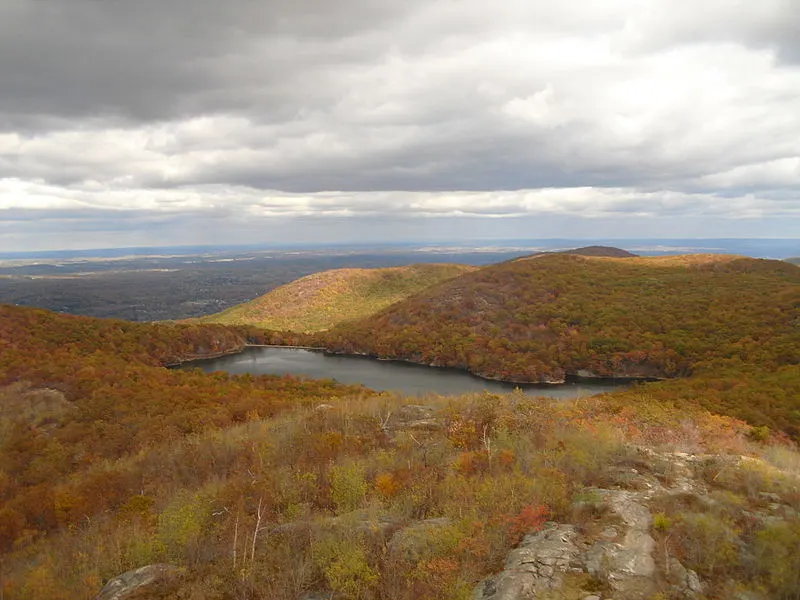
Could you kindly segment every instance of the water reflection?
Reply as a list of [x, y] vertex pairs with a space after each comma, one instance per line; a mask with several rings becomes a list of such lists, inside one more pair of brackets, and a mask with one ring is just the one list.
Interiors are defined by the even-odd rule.
[[206, 372], [223, 371], [233, 374], [265, 374], [280, 375], [289, 374], [317, 378], [328, 378], [347, 384], [362, 384], [369, 388], [380, 391], [395, 391], [410, 395], [422, 395], [428, 393], [448, 395], [487, 390], [493, 392], [509, 392], [520, 386], [527, 394], [560, 398], [572, 398], [592, 395], [627, 385], [621, 382], [588, 383], [584, 382], [542, 386], [512, 384], [485, 380], [465, 372], [453, 369], [444, 369], [391, 361], [382, 361], [348, 356], [328, 355], [321, 352], [290, 348], [252, 347], [239, 354], [188, 364], [183, 368], [200, 368]]

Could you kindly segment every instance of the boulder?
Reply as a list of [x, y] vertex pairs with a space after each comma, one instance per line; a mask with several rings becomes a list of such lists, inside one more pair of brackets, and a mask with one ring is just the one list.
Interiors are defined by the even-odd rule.
[[146, 592], [152, 592], [160, 588], [166, 588], [177, 580], [180, 572], [177, 567], [167, 564], [153, 564], [128, 571], [109, 580], [94, 600], [125, 600], [142, 594]]
[[668, 560], [666, 577], [673, 585], [677, 597], [681, 597], [691, 599], [697, 598], [702, 594], [703, 588], [702, 582], [696, 572], [690, 569], [685, 568], [681, 562], [673, 557]]

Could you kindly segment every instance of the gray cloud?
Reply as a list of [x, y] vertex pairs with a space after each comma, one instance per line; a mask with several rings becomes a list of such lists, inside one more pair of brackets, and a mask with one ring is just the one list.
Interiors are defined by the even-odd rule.
[[731, 4], [728, 0], [705, 0], [701, 3], [687, 0], [679, 0], [672, 2], [657, 2], [629, 21], [627, 28], [628, 38], [633, 47], [650, 50], [665, 49], [687, 43], [725, 43], [766, 50], [774, 53], [778, 60], [790, 64], [800, 64], [800, 14], [796, 0], [764, 0], [760, 2]]
[[353, 60], [363, 61], [364, 45], [347, 44], [350, 37], [384, 26], [415, 4], [369, 0], [350, 0], [341, 4], [319, 0], [272, 0], [265, 2], [238, 0], [222, 3], [211, 0], [143, 0], [133, 3], [122, 0], [11, 0], [0, 7], [0, 70], [5, 74], [1, 108], [9, 119], [42, 115], [60, 118], [89, 117], [143, 121], [176, 118], [188, 114], [243, 109], [257, 110], [267, 103], [271, 112], [302, 90], [296, 87], [298, 71], [309, 69], [306, 74]]
[[[10, 0], [0, 5], [0, 220], [8, 223], [23, 209], [65, 227], [82, 219], [99, 230], [116, 217], [143, 228], [158, 223], [203, 222], [204, 217], [266, 219], [279, 218], [432, 217], [514, 218], [529, 215], [598, 219], [631, 215], [640, 218], [797, 218], [800, 202], [800, 13], [792, 0], [731, 4], [725, 0], [566, 0], [559, 2], [509, 0], [492, 7], [481, 0], [342, 0], [218, 1], [214, 0]], [[88, 211], [108, 210], [101, 219]]]

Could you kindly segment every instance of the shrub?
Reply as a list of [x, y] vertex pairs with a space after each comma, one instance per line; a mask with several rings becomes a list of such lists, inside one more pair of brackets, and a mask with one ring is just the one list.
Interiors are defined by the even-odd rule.
[[149, 522], [152, 517], [151, 511], [154, 505], [155, 501], [152, 497], [145, 495], [136, 495], [131, 497], [128, 501], [119, 508], [117, 515], [118, 519], [123, 523], [140, 522]]
[[770, 524], [757, 534], [755, 546], [757, 568], [770, 587], [780, 598], [793, 599], [800, 598], [800, 518], [792, 521]]
[[467, 476], [486, 471], [488, 467], [488, 459], [487, 454], [483, 451], [470, 451], [466, 452], [461, 452], [457, 457], [454, 467], [457, 472], [462, 475]]
[[340, 595], [345, 600], [361, 600], [370, 597], [379, 580], [379, 573], [368, 561], [366, 552], [362, 542], [355, 538], [340, 539], [325, 538], [313, 542], [311, 550], [315, 565], [321, 570], [330, 589]]
[[375, 487], [378, 493], [384, 498], [388, 499], [396, 495], [400, 488], [400, 486], [392, 473], [382, 473], [377, 476], [375, 480]]
[[378, 580], [378, 572], [368, 564], [364, 550], [360, 548], [353, 548], [348, 551], [342, 550], [328, 566], [325, 570], [325, 575], [329, 585], [332, 590], [339, 593], [346, 599], [358, 600], [367, 597], [369, 591], [374, 587]]
[[764, 442], [768, 440], [771, 433], [769, 427], [765, 426], [756, 426], [749, 431], [748, 436], [751, 440], [758, 442]]
[[202, 493], [195, 494], [179, 493], [158, 517], [158, 540], [166, 550], [167, 557], [174, 561], [193, 558], [199, 546], [201, 537], [205, 530], [210, 518], [210, 504], [208, 496]]
[[363, 467], [355, 462], [344, 465], [334, 466], [331, 470], [331, 494], [338, 513], [348, 512], [359, 508], [366, 495], [368, 488]]
[[653, 515], [653, 529], [659, 532], [663, 533], [670, 529], [672, 525], [672, 521], [666, 514], [662, 513], [657, 513]]
[[728, 518], [708, 513], [691, 513], [683, 516], [680, 529], [679, 540], [686, 562], [686, 566], [697, 571], [706, 576], [712, 576], [719, 571], [728, 571], [738, 566], [739, 562], [738, 543], [738, 533]]
[[539, 531], [549, 516], [550, 512], [547, 506], [531, 504], [525, 507], [515, 516], [508, 520], [508, 530], [512, 544], [516, 545], [526, 534]]

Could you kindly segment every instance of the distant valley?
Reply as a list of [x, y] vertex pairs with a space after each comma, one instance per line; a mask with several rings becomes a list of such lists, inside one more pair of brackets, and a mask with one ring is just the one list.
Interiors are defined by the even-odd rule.
[[149, 255], [73, 257], [13, 258], [0, 259], [0, 302], [43, 308], [65, 313], [140, 321], [183, 319], [216, 313], [258, 297], [280, 286], [307, 275], [338, 268], [352, 269], [394, 267], [417, 263], [453, 262], [480, 265], [501, 261], [528, 253], [524, 248], [457, 249], [437, 248], [414, 251], [403, 248], [378, 249], [362, 248], [338, 249], [229, 251], [221, 250], [198, 254], [169, 254]]

